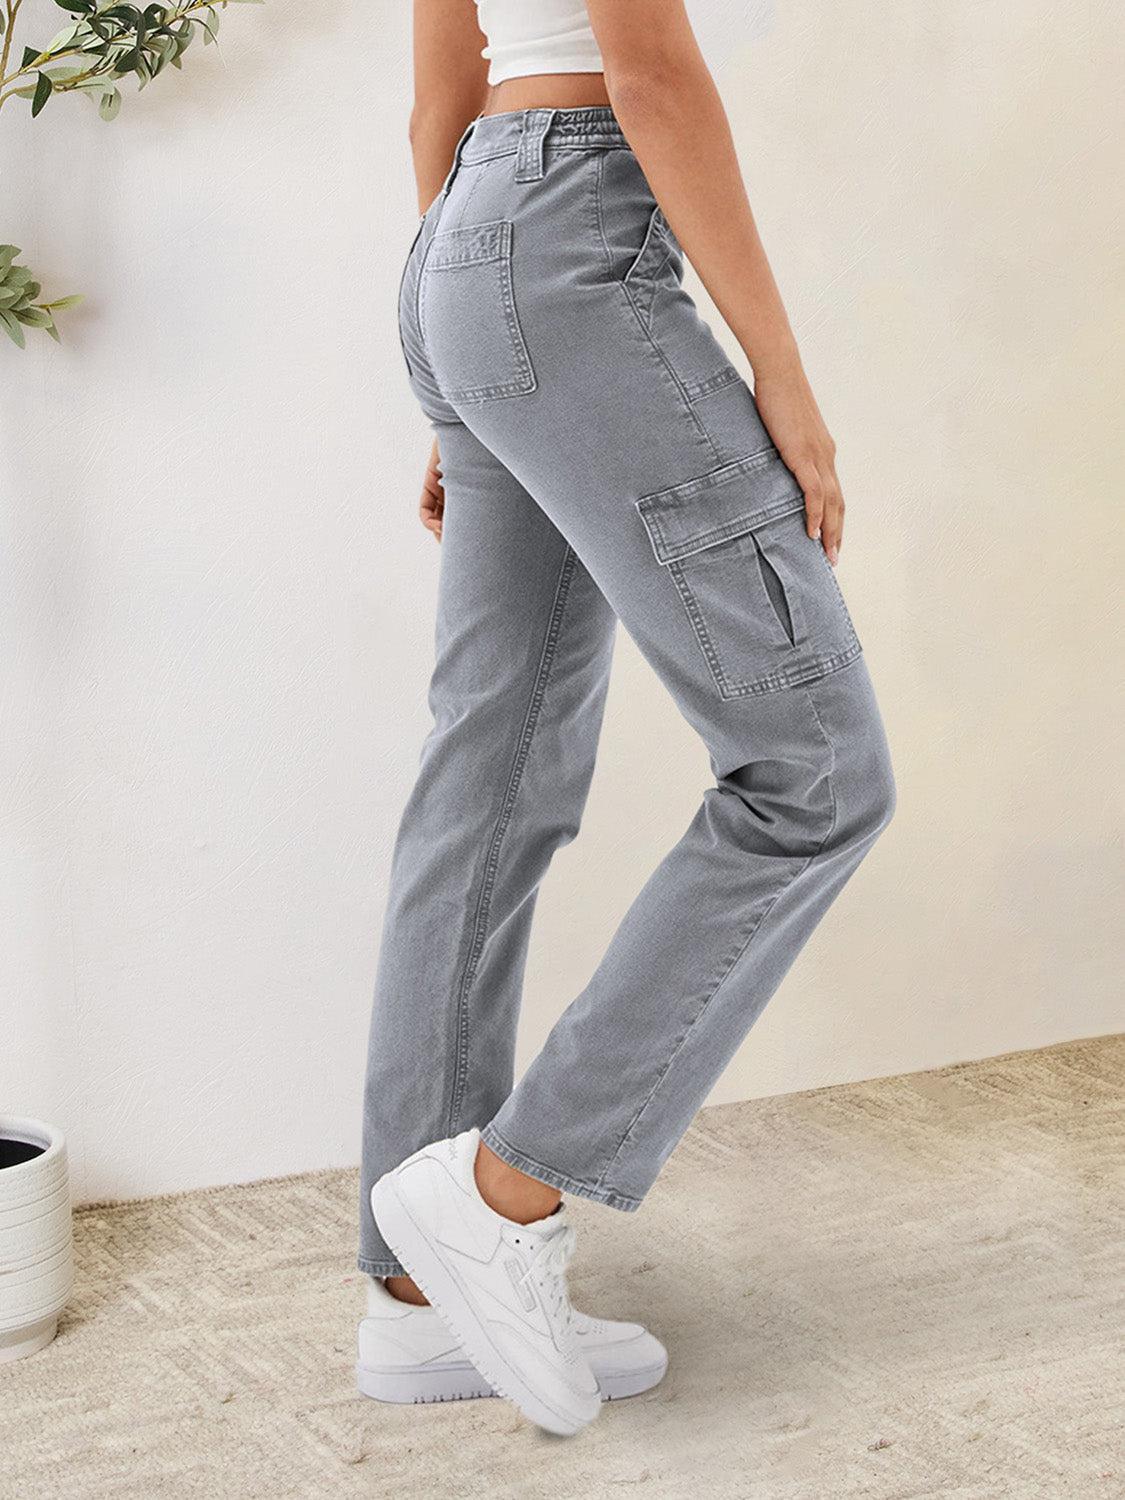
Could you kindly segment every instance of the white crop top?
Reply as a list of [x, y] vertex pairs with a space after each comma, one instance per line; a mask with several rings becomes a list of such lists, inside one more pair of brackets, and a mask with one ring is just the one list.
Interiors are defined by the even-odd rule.
[[590, 23], [585, 0], [477, 0], [480, 27], [488, 41], [481, 55], [490, 61], [488, 81], [492, 85], [511, 78], [554, 73], [594, 73], [603, 71], [603, 62]]

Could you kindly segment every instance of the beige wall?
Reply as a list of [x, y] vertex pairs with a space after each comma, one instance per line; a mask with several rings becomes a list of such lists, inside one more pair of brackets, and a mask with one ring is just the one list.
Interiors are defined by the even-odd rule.
[[[71, 1132], [80, 1196], [126, 1195], [354, 1160], [366, 1011], [390, 844], [422, 732], [436, 554], [411, 517], [424, 434], [405, 387], [392, 320], [394, 290], [413, 219], [405, 144], [406, 6], [271, 3], [227, 14], [222, 57], [202, 52], [103, 127], [82, 100], [56, 100], [35, 124], [4, 115], [2, 239], [15, 238], [57, 291], [88, 290], [63, 347], [1, 348], [0, 544], [0, 1007], [0, 1106], [51, 1117]], [[799, 1088], [1119, 1029], [1121, 1025], [1120, 625], [1123, 433], [1121, 8], [1113, 3], [739, 4], [697, 0], [692, 8], [727, 101], [757, 209], [840, 452], [850, 511], [841, 573], [883, 702], [901, 790], [898, 819], [828, 918], [720, 1086], [719, 1098]], [[707, 765], [634, 650], [623, 642], [586, 830], [549, 874], [530, 962], [524, 1056], [587, 976], [631, 896], [695, 807]], [[46, 0], [27, 0], [44, 36], [58, 25]]]

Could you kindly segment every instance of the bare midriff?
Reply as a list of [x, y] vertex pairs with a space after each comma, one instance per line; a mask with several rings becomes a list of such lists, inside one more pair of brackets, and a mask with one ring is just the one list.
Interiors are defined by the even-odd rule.
[[489, 89], [483, 112], [485, 116], [537, 108], [577, 108], [593, 106], [608, 106], [610, 102], [603, 75], [599, 73], [537, 75], [508, 79]]

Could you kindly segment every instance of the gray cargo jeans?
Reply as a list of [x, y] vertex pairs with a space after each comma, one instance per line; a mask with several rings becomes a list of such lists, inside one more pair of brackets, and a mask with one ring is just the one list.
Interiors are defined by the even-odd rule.
[[[368, 1208], [371, 1184], [421, 1145], [476, 1125], [502, 1159], [557, 1188], [624, 1210], [634, 1209], [819, 920], [893, 813], [894, 784], [885, 734], [857, 637], [823, 546], [806, 535], [801, 491], [769, 440], [751, 394], [681, 287], [682, 254], [610, 110], [536, 110], [479, 119], [465, 132], [445, 187], [423, 219], [401, 283], [401, 335], [412, 386], [438, 437], [446, 495], [429, 737], [396, 844], [372, 1020], [365, 1102], [359, 1267], [376, 1276], [401, 1272]], [[588, 985], [559, 1019], [539, 1055], [513, 1090], [515, 1032], [535, 893], [555, 849], [576, 835], [593, 768], [618, 618], [708, 747], [715, 778], [690, 826], [641, 890]], [[639, 734], [636, 774], [658, 750]]]

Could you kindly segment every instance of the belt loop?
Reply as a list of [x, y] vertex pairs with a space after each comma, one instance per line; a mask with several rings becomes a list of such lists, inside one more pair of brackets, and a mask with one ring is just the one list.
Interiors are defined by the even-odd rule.
[[555, 109], [532, 109], [525, 112], [516, 163], [515, 180], [520, 183], [541, 180], [545, 174], [544, 153], [544, 143], [555, 117]]

